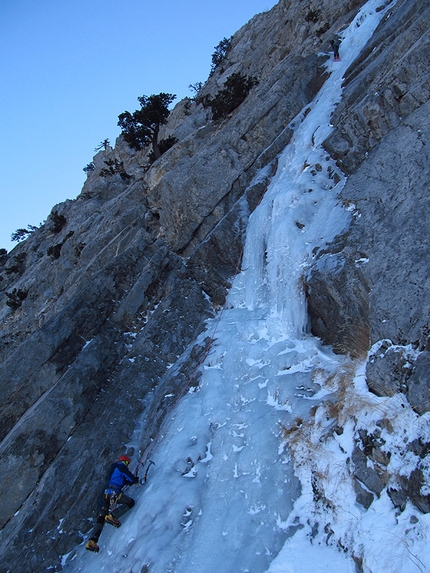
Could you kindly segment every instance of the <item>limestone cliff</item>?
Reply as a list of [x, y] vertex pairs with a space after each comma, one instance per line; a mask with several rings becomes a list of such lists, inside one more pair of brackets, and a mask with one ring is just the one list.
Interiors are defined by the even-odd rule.
[[[326, 78], [324, 64], [330, 48], [330, 38], [350, 21], [364, 1], [306, 3], [282, 0], [269, 12], [257, 15], [233, 36], [227, 57], [208, 79], [199, 96], [216, 95], [231, 74], [238, 71], [259, 80], [244, 101], [224, 120], [214, 121], [199, 100], [183, 99], [174, 109], [161, 136], [174, 135], [179, 141], [147, 170], [148, 153], [132, 151], [121, 138], [94, 158], [95, 166], [77, 199], [55, 206], [47, 222], [0, 261], [1, 368], [0, 477], [0, 572], [60, 570], [59, 557], [72, 549], [90, 527], [88, 516], [107, 463], [127, 446], [138, 418], [143, 420], [142, 449], [156, 433], [177, 394], [205, 353], [204, 322], [224, 301], [230, 281], [240, 261], [247, 220], [264, 193], [276, 168], [277, 156], [293, 135], [289, 125], [315, 96]], [[430, 410], [428, 367], [428, 205], [429, 77], [428, 72], [430, 8], [424, 0], [398, 0], [387, 14], [364, 53], [346, 74], [343, 100], [333, 116], [334, 132], [324, 145], [349, 178], [340, 198], [354, 214], [350, 228], [325, 251], [317, 254], [306, 279], [312, 332], [338, 351], [361, 357], [376, 342], [387, 338], [386, 349], [368, 364], [368, 377], [376, 394], [402, 391], [419, 414]], [[419, 467], [415, 485], [407, 484], [396, 494], [404, 500], [409, 496], [423, 511], [429, 511], [428, 500], [421, 496]], [[99, 175], [108, 159], [121, 161], [128, 177]], [[415, 364], [407, 360], [403, 349], [412, 343], [420, 352]]]

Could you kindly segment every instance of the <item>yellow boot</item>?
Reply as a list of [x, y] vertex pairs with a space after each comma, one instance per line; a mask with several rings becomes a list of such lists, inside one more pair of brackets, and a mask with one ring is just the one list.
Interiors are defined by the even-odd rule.
[[107, 523], [117, 528], [118, 528], [121, 526], [121, 522], [115, 517], [111, 514], [110, 514], [105, 517], [106, 524]]
[[86, 544], [86, 549], [93, 552], [99, 552], [99, 547], [96, 541], [92, 539], [90, 539]]

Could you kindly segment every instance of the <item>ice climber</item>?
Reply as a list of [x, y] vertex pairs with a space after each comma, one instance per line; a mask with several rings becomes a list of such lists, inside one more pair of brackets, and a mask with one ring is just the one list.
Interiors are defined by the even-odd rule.
[[117, 461], [111, 465], [105, 487], [102, 493], [103, 498], [100, 504], [100, 511], [89, 540], [86, 544], [86, 549], [95, 552], [99, 551], [98, 541], [104, 526], [105, 522], [110, 524], [116, 527], [120, 527], [121, 523], [118, 519], [126, 512], [133, 507], [135, 503], [133, 499], [122, 492], [125, 486], [133, 485], [139, 482], [138, 476], [133, 475], [128, 468], [131, 459], [125, 455], [121, 455]]
[[337, 35], [331, 40], [331, 44], [334, 54], [334, 60], [336, 61], [340, 60], [340, 57], [339, 50], [341, 42], [341, 38]]

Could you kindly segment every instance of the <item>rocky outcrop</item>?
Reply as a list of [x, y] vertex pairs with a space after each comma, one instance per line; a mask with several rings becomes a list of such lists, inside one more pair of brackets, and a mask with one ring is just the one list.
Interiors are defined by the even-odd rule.
[[[427, 3], [419, 0], [405, 2], [399, 0], [381, 23], [360, 59], [353, 64], [346, 75], [344, 97], [333, 117], [334, 130], [325, 143], [326, 148], [349, 177], [340, 197], [344, 204], [354, 215], [347, 231], [319, 256], [308, 274], [308, 302], [312, 331], [339, 352], [362, 358], [371, 350], [366, 369], [368, 388], [379, 396], [405, 395], [412, 408], [420, 415], [430, 412], [429, 339], [429, 253], [428, 234], [430, 206], [428, 193], [430, 128], [429, 115], [428, 31], [430, 27], [430, 9]], [[363, 436], [357, 440], [352, 462], [356, 483], [357, 502], [367, 508], [387, 484], [389, 460], [378, 435]], [[418, 461], [411, 475], [398, 477], [396, 486], [388, 489], [393, 504], [401, 510], [409, 499], [424, 512], [429, 510], [429, 498], [421, 492], [427, 481], [422, 469], [428, 462], [428, 443], [408, 444], [404, 449]], [[381, 425], [389, 426], [389, 420], [381, 419]]]
[[[227, 117], [215, 123], [202, 104], [188, 98], [177, 104], [160, 137], [175, 136], [179, 141], [147, 170], [148, 153], [132, 151], [121, 139], [98, 154], [79, 197], [56, 206], [45, 224], [0, 261], [0, 358], [1, 419], [0, 468], [0, 570], [61, 570], [59, 558], [79, 543], [90, 526], [88, 506], [96, 497], [106, 464], [120, 452], [149, 445], [186, 384], [198, 384], [196, 369], [211, 342], [200, 338], [206, 320], [223, 304], [230, 281], [239, 265], [248, 217], [264, 194], [276, 167], [277, 156], [291, 138], [290, 122], [311, 101], [325, 80], [324, 64], [330, 36], [348, 23], [364, 1], [337, 2], [325, 0], [317, 8], [283, 0], [269, 12], [256, 16], [232, 37], [230, 53], [205, 84], [200, 95], [216, 95], [230, 74], [240, 71], [259, 80], [243, 103]], [[428, 159], [429, 119], [427, 56], [423, 30], [429, 29], [429, 9], [424, 2], [398, 0], [358, 62], [351, 67], [345, 80], [345, 95], [333, 118], [334, 131], [324, 145], [349, 177], [340, 198], [354, 215], [347, 231], [317, 257], [306, 278], [311, 330], [338, 351], [359, 358], [382, 339], [386, 341], [367, 363], [369, 385], [378, 395], [403, 392], [419, 414], [429, 411], [428, 348]], [[351, 464], [360, 503], [367, 505], [386, 483], [387, 459], [378, 435], [359, 435]], [[425, 511], [427, 500], [419, 492], [424, 473], [418, 464], [413, 479], [390, 494], [397, 505], [409, 498]], [[105, 177], [100, 173], [108, 160], [122, 166], [121, 171]], [[426, 444], [414, 444], [419, 458], [426, 460]], [[143, 442], [131, 442], [137, 419]]]
[[[257, 16], [232, 37], [230, 53], [205, 84], [200, 95], [215, 95], [236, 70], [259, 79], [243, 103], [222, 121], [214, 122], [204, 106], [189, 98], [178, 103], [160, 137], [175, 136], [179, 141], [148, 169], [148, 153], [132, 151], [121, 139], [94, 156], [94, 166], [78, 198], [55, 206], [47, 222], [0, 261], [0, 291], [1, 343], [0, 389], [3, 397], [1, 408], [0, 481], [0, 570], [60, 570], [59, 556], [72, 550], [89, 528], [89, 505], [96, 497], [106, 465], [128, 445], [130, 455], [137, 444], [129, 445], [137, 419], [141, 421], [142, 449], [149, 444], [207, 349], [207, 341], [198, 339], [206, 320], [225, 299], [226, 291], [240, 261], [246, 223], [265, 191], [276, 166], [276, 157], [291, 138], [290, 121], [312, 100], [325, 79], [323, 64], [330, 34], [350, 20], [363, 1], [352, 0], [341, 5], [325, 0], [317, 19], [307, 17], [310, 8], [283, 0], [269, 12]], [[106, 173], [107, 164], [116, 168]]]
[[[345, 98], [333, 118], [335, 129], [325, 145], [338, 159], [338, 165], [351, 174], [341, 194], [342, 201], [355, 215], [346, 234], [320, 256], [310, 274], [309, 283], [309, 305], [314, 331], [325, 340], [356, 355], [365, 352], [378, 340], [389, 339], [395, 344], [412, 344], [424, 350], [427, 344], [429, 307], [428, 284], [428, 247], [425, 230], [428, 226], [428, 179], [429, 102], [415, 99], [415, 106], [392, 109], [383, 98], [379, 98], [381, 123], [394, 114], [397, 119], [386, 128], [376, 123], [362, 120], [369, 105], [369, 98], [377, 93], [386, 93], [404, 77], [406, 62], [413, 57], [416, 65], [408, 67], [408, 81], [416, 90], [418, 84], [425, 87], [429, 73], [421, 74], [427, 56], [423, 46], [423, 30], [430, 26], [430, 10], [424, 2], [398, 2], [376, 32], [372, 42], [361, 61], [352, 67], [346, 80]], [[367, 344], [363, 344], [365, 332], [369, 332]], [[428, 96], [430, 92], [424, 88], [419, 92]], [[321, 307], [320, 301], [324, 298], [328, 302]], [[419, 22], [415, 16], [421, 8]], [[400, 58], [398, 50], [407, 55]], [[394, 28], [396, 32], [394, 41], [392, 35]], [[360, 142], [368, 142], [364, 148]]]
[[364, 161], [371, 150], [377, 147], [383, 138], [402, 124], [405, 118], [428, 101], [429, 85], [430, 78], [427, 65], [429, 53], [427, 38], [429, 15], [429, 5], [423, 0], [414, 0], [410, 2], [398, 1], [381, 24], [366, 48], [346, 74], [344, 84], [345, 88], [344, 96], [333, 117], [333, 123], [337, 128], [324, 144], [346, 173], [354, 173]]

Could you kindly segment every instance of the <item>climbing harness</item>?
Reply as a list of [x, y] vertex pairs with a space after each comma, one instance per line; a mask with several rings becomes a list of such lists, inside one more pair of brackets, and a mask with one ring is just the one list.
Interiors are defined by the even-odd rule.
[[110, 512], [108, 513], [112, 513], [117, 506], [122, 496], [122, 492], [119, 492], [111, 488], [105, 489], [104, 496], [106, 508]]

